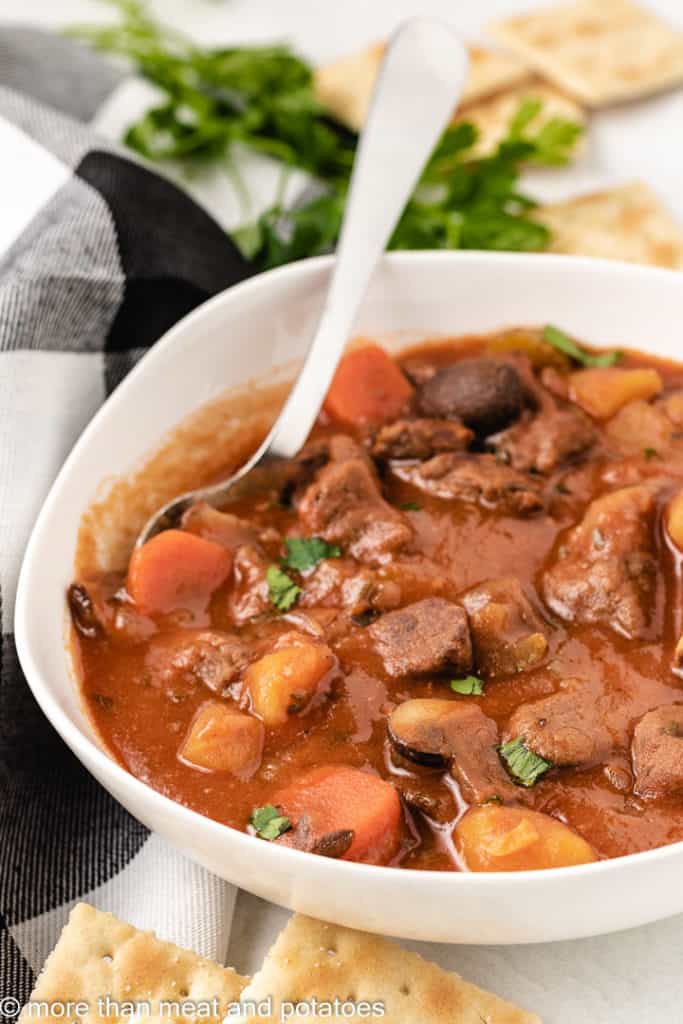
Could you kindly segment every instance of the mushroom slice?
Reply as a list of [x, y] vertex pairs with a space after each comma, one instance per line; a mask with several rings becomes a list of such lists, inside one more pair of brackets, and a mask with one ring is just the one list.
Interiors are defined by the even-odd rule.
[[401, 704], [394, 710], [389, 719], [389, 735], [392, 743], [400, 754], [415, 763], [431, 767], [447, 767], [452, 755], [453, 733], [459, 726], [457, 714], [452, 714], [459, 709], [455, 702], [435, 699], [412, 699]]
[[498, 756], [498, 732], [496, 724], [475, 705], [455, 700], [425, 699], [412, 699], [398, 706], [392, 713], [389, 720], [389, 734], [392, 744], [401, 755], [418, 764], [447, 768], [458, 783], [463, 797], [469, 803], [480, 803], [493, 798], [516, 799], [520, 792], [509, 779]]

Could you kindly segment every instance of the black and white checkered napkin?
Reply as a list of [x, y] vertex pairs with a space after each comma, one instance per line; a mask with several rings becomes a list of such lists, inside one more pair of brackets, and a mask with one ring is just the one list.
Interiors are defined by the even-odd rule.
[[88, 419], [139, 357], [173, 323], [206, 298], [248, 275], [248, 269], [222, 229], [199, 207], [173, 185], [93, 134], [86, 124], [121, 82], [121, 72], [73, 42], [29, 28], [0, 29], [0, 623], [2, 631], [0, 690], [0, 997], [25, 999], [72, 906], [81, 898], [219, 960], [225, 955], [235, 894], [232, 888], [187, 861], [120, 808], [71, 755], [36, 705], [18, 666], [12, 630], [17, 575], [28, 536], [52, 480]]

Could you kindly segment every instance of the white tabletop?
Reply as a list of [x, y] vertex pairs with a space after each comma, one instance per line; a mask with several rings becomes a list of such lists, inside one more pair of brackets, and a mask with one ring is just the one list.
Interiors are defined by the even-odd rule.
[[[519, 947], [432, 946], [412, 943], [421, 953], [510, 999], [539, 1012], [547, 1024], [633, 1024], [683, 1020], [683, 982], [680, 957], [683, 950], [683, 916], [650, 926], [611, 936], [565, 943]], [[495, 16], [536, 6], [533, 0], [344, 0], [338, 4], [314, 0], [157, 0], [153, 5], [164, 17], [203, 40], [217, 43], [287, 40], [314, 62], [324, 61], [386, 35], [402, 18], [421, 13], [442, 16], [469, 37], [480, 35], [483, 25]], [[617, 181], [643, 177], [651, 183], [683, 223], [683, 90], [592, 117], [587, 152], [578, 165], [566, 171], [536, 172], [527, 185], [541, 198], [561, 197]], [[287, 917], [286, 912], [240, 892], [235, 911], [229, 960], [239, 971], [253, 972]], [[111, 19], [111, 8], [87, 0], [0, 0], [0, 20], [31, 21], [51, 28], [74, 22]], [[124, 94], [114, 109], [107, 110], [98, 123], [101, 129], [113, 135], [129, 113], [126, 104], [137, 102]], [[648, 0], [650, 5], [683, 27], [682, 0]], [[213, 196], [211, 190], [203, 197], [222, 221], [232, 220], [226, 195]]]

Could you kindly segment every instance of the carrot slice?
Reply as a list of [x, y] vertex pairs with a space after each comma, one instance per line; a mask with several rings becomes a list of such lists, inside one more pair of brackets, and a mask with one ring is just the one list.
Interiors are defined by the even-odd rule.
[[295, 825], [300, 816], [307, 815], [313, 841], [319, 841], [334, 833], [350, 830], [353, 834], [352, 842], [341, 859], [374, 864], [387, 863], [397, 852], [400, 844], [402, 818], [400, 801], [396, 789], [389, 783], [376, 776], [352, 767], [336, 765], [328, 765], [314, 769], [274, 795], [273, 802]]
[[365, 423], [378, 424], [397, 416], [407, 404], [413, 389], [394, 360], [381, 348], [374, 344], [350, 352], [343, 357], [336, 372], [324, 404], [325, 411], [334, 419], [346, 425]]
[[133, 553], [128, 569], [127, 589], [134, 602], [147, 612], [167, 613], [177, 609], [199, 610], [206, 606], [213, 592], [227, 579], [232, 567], [232, 555], [226, 548], [184, 531], [172, 529], [158, 534]]

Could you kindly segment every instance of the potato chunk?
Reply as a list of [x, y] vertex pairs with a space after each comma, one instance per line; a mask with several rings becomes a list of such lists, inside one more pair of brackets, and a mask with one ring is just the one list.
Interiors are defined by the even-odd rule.
[[614, 367], [581, 369], [570, 375], [570, 397], [596, 419], [608, 419], [617, 413], [619, 409], [628, 403], [639, 399], [648, 400], [660, 393], [663, 387], [662, 380], [658, 372], [652, 368], [634, 369], [622, 369]]
[[679, 550], [683, 552], [683, 489], [671, 500], [666, 513], [666, 523], [667, 531], [672, 541]]
[[469, 871], [507, 871], [544, 869], [588, 863], [598, 859], [592, 847], [582, 838], [561, 822], [543, 813], [491, 803], [471, 810], [460, 820], [455, 830], [456, 845]]
[[244, 780], [252, 776], [260, 765], [264, 739], [264, 725], [258, 719], [223, 702], [211, 701], [201, 706], [191, 725], [179, 753], [180, 759], [194, 767], [213, 772], [227, 772]]
[[253, 663], [244, 675], [244, 682], [249, 692], [252, 709], [269, 728], [284, 724], [290, 716], [304, 711], [324, 685], [326, 678], [335, 664], [335, 657], [327, 646], [321, 644], [302, 643], [277, 650]]

